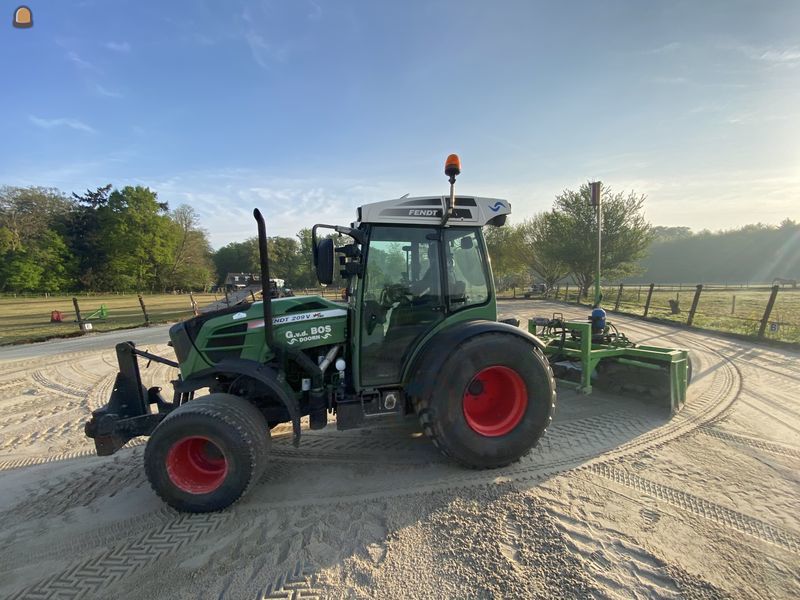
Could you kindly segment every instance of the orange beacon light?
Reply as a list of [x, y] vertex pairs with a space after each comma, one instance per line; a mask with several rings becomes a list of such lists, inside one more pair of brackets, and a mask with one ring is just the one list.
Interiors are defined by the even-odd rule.
[[445, 169], [445, 174], [449, 176], [452, 180], [456, 176], [460, 174], [461, 170], [461, 166], [460, 159], [457, 154], [451, 154], [446, 158]]
[[25, 6], [20, 6], [14, 10], [13, 25], [16, 28], [30, 28], [33, 24], [32, 13], [29, 7]]

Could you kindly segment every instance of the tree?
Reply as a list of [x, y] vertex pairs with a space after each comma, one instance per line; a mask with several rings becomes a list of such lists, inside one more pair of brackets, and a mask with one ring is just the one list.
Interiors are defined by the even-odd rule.
[[96, 287], [107, 290], [148, 290], [165, 289], [165, 280], [174, 261], [173, 253], [176, 245], [176, 232], [167, 213], [168, 205], [158, 201], [156, 193], [145, 187], [126, 187], [121, 190], [115, 190], [109, 195], [107, 205], [97, 209], [99, 230], [104, 234], [97, 244], [105, 262], [99, 267]]
[[65, 216], [70, 207], [69, 201], [56, 189], [31, 186], [27, 188], [4, 186], [0, 189], [0, 226], [6, 230], [5, 236], [12, 251], [20, 250], [32, 240], [37, 239], [54, 224], [54, 221]]
[[559, 249], [548, 242], [552, 235], [551, 228], [553, 220], [549, 213], [543, 213], [523, 222], [520, 227], [524, 246], [530, 250], [530, 268], [550, 287], [554, 287], [558, 282], [569, 274], [569, 267], [558, 253]]
[[74, 257], [65, 243], [62, 233], [65, 229], [68, 212], [71, 207], [70, 201], [57, 190], [38, 187], [19, 188], [6, 186], [0, 189], [0, 255], [2, 259], [0, 270], [0, 289], [18, 292], [34, 291], [55, 292], [69, 288], [74, 274]]
[[13, 235], [10, 229], [4, 226], [0, 226], [0, 256], [1, 256], [12, 250], [14, 239]]
[[[588, 184], [583, 184], [578, 191], [566, 190], [556, 197], [553, 208], [546, 218], [547, 228], [542, 251], [552, 257], [560, 257], [586, 297], [594, 281], [596, 265], [596, 249], [597, 231], [595, 209], [590, 202], [590, 189]], [[645, 219], [643, 212], [645, 197], [631, 192], [627, 195], [623, 192], [614, 193], [608, 188], [604, 188], [602, 195], [603, 212], [602, 229], [602, 260], [603, 276], [610, 279], [618, 279], [640, 271], [638, 262], [644, 255], [653, 238], [652, 229]]]
[[691, 283], [705, 282], [732, 283], [771, 283], [775, 278], [800, 279], [800, 225], [786, 218], [779, 226], [759, 224], [745, 226], [731, 230], [714, 232], [703, 231], [684, 237], [655, 240], [645, 258], [641, 262], [643, 273], [642, 277], [633, 277], [626, 280], [634, 282]]
[[78, 283], [85, 289], [97, 290], [100, 283], [98, 278], [103, 271], [106, 261], [104, 238], [106, 233], [101, 226], [101, 221], [108, 211], [108, 201], [112, 188], [111, 183], [93, 190], [87, 190], [84, 194], [80, 195], [73, 192], [72, 196], [74, 204], [68, 218], [68, 243], [76, 258]]
[[222, 284], [225, 278], [228, 273], [253, 272], [257, 272], [258, 269], [256, 260], [258, 255], [256, 238], [251, 238], [242, 242], [232, 242], [219, 249], [213, 254], [212, 258], [217, 274], [217, 283]]
[[[267, 238], [271, 277], [284, 279], [287, 285], [293, 287], [312, 287], [316, 281], [312, 266], [311, 247], [311, 230], [306, 228], [301, 230], [295, 238], [276, 236]], [[232, 242], [216, 251], [212, 256], [220, 284], [228, 273], [245, 272], [258, 274], [260, 266], [257, 238], [251, 238], [242, 242]]]
[[[270, 277], [284, 279], [287, 285], [292, 286], [296, 285], [296, 276], [300, 260], [300, 245], [297, 239], [286, 237], [275, 236], [268, 238], [268, 249], [270, 265]], [[259, 264], [259, 262], [256, 244], [256, 254], [253, 261]]]
[[307, 288], [316, 286], [317, 282], [316, 275], [313, 264], [313, 252], [311, 228], [303, 228], [296, 235], [299, 241], [298, 259], [296, 276], [293, 280], [292, 285], [302, 288]]
[[38, 290], [44, 268], [38, 264], [33, 256], [23, 250], [17, 250], [9, 253], [5, 256], [0, 271], [2, 278], [4, 290], [18, 293]]
[[653, 241], [657, 242], [686, 239], [690, 238], [692, 234], [691, 228], [683, 226], [674, 227], [666, 226], [656, 226], [652, 228], [653, 234]]
[[207, 232], [200, 227], [198, 216], [192, 207], [183, 204], [169, 214], [174, 232], [175, 247], [172, 252], [173, 258], [171, 268], [165, 278], [164, 284], [173, 289], [181, 289], [204, 288], [214, 280], [214, 267], [211, 261], [211, 248], [207, 238]]
[[56, 231], [50, 230], [43, 234], [37, 244], [29, 252], [36, 265], [42, 269], [42, 273], [39, 279], [38, 291], [50, 293], [56, 293], [71, 290], [74, 286], [74, 278], [76, 263], [75, 259], [61, 236]]
[[504, 225], [500, 227], [491, 226], [484, 228], [484, 233], [488, 252], [491, 260], [492, 270], [497, 286], [502, 289], [524, 284], [529, 276], [529, 272], [533, 259], [533, 248], [525, 243], [522, 230], [519, 226]]

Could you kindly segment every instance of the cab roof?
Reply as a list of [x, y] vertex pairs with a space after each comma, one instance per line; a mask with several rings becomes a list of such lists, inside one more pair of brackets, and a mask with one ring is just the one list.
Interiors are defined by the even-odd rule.
[[[424, 197], [409, 197], [366, 204], [358, 208], [358, 223], [368, 223], [441, 225], [443, 211], [447, 205], [450, 196], [426, 196]], [[488, 224], [503, 225], [506, 216], [511, 213], [511, 205], [507, 200], [470, 196], [456, 196], [454, 209], [446, 225], [462, 225], [483, 226]]]

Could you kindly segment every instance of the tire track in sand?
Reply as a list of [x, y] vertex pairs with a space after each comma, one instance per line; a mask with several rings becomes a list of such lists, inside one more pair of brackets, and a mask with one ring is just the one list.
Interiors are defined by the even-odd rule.
[[761, 520], [728, 508], [700, 497], [641, 477], [616, 468], [609, 463], [596, 463], [586, 468], [592, 472], [622, 486], [630, 488], [722, 526], [778, 546], [795, 553], [800, 553], [800, 536], [790, 531], [779, 528]]

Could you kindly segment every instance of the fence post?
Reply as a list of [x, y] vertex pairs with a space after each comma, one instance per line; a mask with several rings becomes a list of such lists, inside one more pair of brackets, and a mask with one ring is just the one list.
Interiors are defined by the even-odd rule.
[[614, 307], [614, 312], [618, 311], [620, 303], [623, 290], [623, 284], [621, 283], [618, 288], [618, 292]]
[[774, 306], [779, 289], [779, 285], [772, 286], [771, 294], [766, 307], [759, 329], [758, 336], [759, 338], [763, 338], [765, 333], [767, 324], [769, 320], [772, 310]]
[[255, 302], [256, 300], [253, 290], [250, 290], [250, 294], [252, 299], [252, 302]]
[[[646, 317], [648, 316], [652, 296], [654, 287], [653, 283], [649, 284], [649, 288], [648, 292], [643, 316]], [[640, 293], [641, 291], [641, 285], [640, 287]]]
[[230, 305], [227, 287], [225, 290], [225, 298], [226, 306], [229, 307]]
[[733, 295], [732, 298], [732, 302], [731, 315], [733, 315], [735, 314], [736, 296], [737, 295]]
[[81, 314], [77, 297], [72, 297], [74, 308], [76, 315], [76, 319], [80, 330], [83, 330], [83, 322]]
[[693, 322], [700, 297], [703, 288], [703, 284], [697, 284], [695, 294], [692, 303], [688, 316], [686, 325], [691, 326]]
[[145, 304], [143, 298], [141, 294], [138, 294], [138, 298], [145, 320], [145, 326], [149, 326], [150, 325], [150, 321], [149, 316], [146, 310]]
[[569, 283], [565, 284], [565, 291], [564, 298], [565, 302], [569, 302]]
[[193, 296], [193, 294], [191, 291], [189, 292], [190, 300], [194, 316], [199, 316], [199, 312], [197, 304]]

